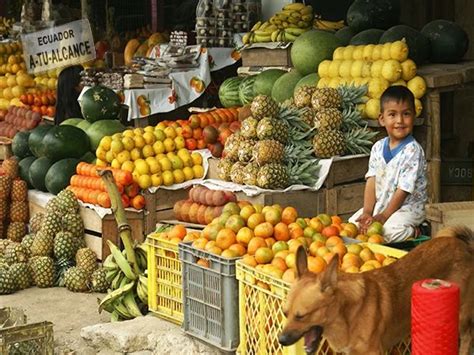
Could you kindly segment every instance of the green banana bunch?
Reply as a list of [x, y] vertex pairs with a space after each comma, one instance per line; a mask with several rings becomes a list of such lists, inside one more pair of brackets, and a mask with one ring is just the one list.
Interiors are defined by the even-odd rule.
[[116, 321], [130, 319], [143, 315], [142, 310], [146, 310], [148, 303], [148, 280], [146, 275], [147, 271], [147, 249], [144, 243], [134, 247], [135, 256], [137, 265], [140, 271], [138, 275], [127, 260], [125, 251], [121, 252], [116, 245], [108, 241], [111, 254], [107, 256], [103, 262], [103, 266], [106, 271], [106, 278], [111, 284], [111, 288], [106, 296], [101, 300], [99, 300], [99, 313], [103, 310], [111, 313], [111, 321]]
[[344, 20], [336, 21], [330, 21], [321, 19], [317, 18], [319, 19], [315, 19], [313, 23], [313, 27], [317, 29], [329, 31], [333, 31], [334, 32], [344, 27]]

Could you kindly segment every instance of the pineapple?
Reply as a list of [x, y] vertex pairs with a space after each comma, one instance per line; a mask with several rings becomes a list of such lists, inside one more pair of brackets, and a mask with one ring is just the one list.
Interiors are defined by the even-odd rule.
[[27, 262], [29, 254], [29, 252], [27, 248], [19, 243], [10, 243], [5, 249], [4, 253], [5, 261], [9, 264], [11, 265], [15, 263], [22, 263]]
[[279, 109], [278, 103], [270, 97], [265, 95], [257, 95], [253, 100], [251, 104], [251, 110], [252, 114], [255, 119], [259, 120], [265, 117], [275, 117], [278, 115]]
[[10, 157], [12, 158], [5, 159], [3, 162], [2, 167], [4, 172], [6, 176], [10, 177], [12, 180], [17, 178], [18, 176], [18, 160], [14, 157]]
[[313, 124], [314, 118], [316, 111], [309, 107], [302, 110], [301, 111], [300, 116], [304, 123], [305, 122], [308, 126], [312, 126]]
[[97, 257], [94, 251], [89, 248], [85, 247], [87, 248], [82, 248], [77, 251], [76, 256], [76, 263], [77, 267], [84, 269], [88, 274], [89, 275], [91, 275], [93, 271], [97, 268]]
[[243, 174], [243, 183], [247, 185], [254, 186], [256, 185], [257, 180], [257, 176], [259, 169], [258, 165], [252, 162], [250, 162], [244, 167]]
[[271, 139], [276, 140], [283, 144], [286, 144], [288, 139], [288, 129], [289, 129], [288, 125], [285, 121], [272, 118], [264, 117], [259, 123], [257, 127], [257, 136], [259, 140]]
[[57, 200], [58, 208], [60, 213], [64, 214], [71, 213], [78, 213], [79, 211], [79, 204], [74, 194], [71, 190], [65, 190], [67, 189], [60, 191], [56, 198]]
[[31, 247], [33, 243], [34, 237], [35, 239], [35, 234], [33, 234], [32, 233], [24, 236], [21, 242], [21, 244], [27, 248], [29, 253], [30, 253]]
[[27, 201], [28, 193], [28, 189], [27, 184], [25, 181], [21, 180], [14, 180], [12, 184], [11, 196], [11, 200], [14, 201], [18, 202], [23, 201]]
[[10, 240], [6, 239], [0, 239], [0, 257], [3, 257], [5, 250], [12, 242]]
[[39, 231], [43, 221], [44, 215], [43, 213], [39, 212], [40, 213], [36, 213], [30, 220], [30, 229], [32, 233], [36, 233]]
[[318, 88], [313, 94], [311, 100], [312, 107], [316, 110], [320, 110], [324, 108], [340, 108], [342, 104], [342, 99], [337, 89], [331, 88]]
[[4, 223], [1, 219], [0, 222], [0, 240], [4, 239], [5, 237], [5, 230]]
[[219, 179], [226, 181], [231, 181], [230, 175], [232, 166], [234, 163], [233, 161], [227, 158], [221, 158], [218, 163], [218, 168], [219, 172], [218, 175]]
[[284, 188], [288, 186], [289, 178], [286, 166], [282, 164], [278, 163], [270, 163], [260, 168], [257, 175], [257, 186], [258, 186], [264, 189], [280, 189]]
[[31, 268], [33, 273], [33, 278], [36, 286], [42, 288], [53, 287], [54, 275], [54, 263], [52, 258], [45, 256], [39, 256], [41, 257], [34, 258], [31, 264]]
[[244, 170], [246, 164], [244, 164], [240, 162], [237, 162], [232, 165], [230, 176], [232, 182], [239, 184], [243, 184], [243, 168]]
[[257, 133], [256, 131], [258, 123], [258, 122], [259, 121], [252, 117], [250, 117], [242, 121], [240, 131], [241, 135], [245, 138], [250, 139], [256, 139], [257, 137]]
[[61, 214], [61, 212], [59, 210], [58, 202], [57, 198], [53, 198], [47, 202], [45, 206], [45, 214]]
[[75, 264], [74, 260], [60, 259], [56, 259], [55, 262], [54, 286], [59, 287], [63, 287], [65, 286], [64, 281], [64, 276], [67, 270], [74, 266]]
[[337, 130], [332, 130], [322, 131], [315, 135], [313, 142], [314, 152], [317, 157], [324, 158], [329, 158], [338, 155], [343, 155], [347, 153], [352, 154], [370, 154], [370, 148], [373, 144], [373, 139], [377, 134], [377, 132], [373, 132], [365, 128], [359, 128], [357, 129], [353, 129], [348, 132], [344, 132]]
[[311, 100], [312, 96], [316, 89], [316, 86], [303, 85], [294, 91], [294, 102], [297, 108], [310, 107], [311, 105]]
[[275, 162], [279, 162], [283, 160], [284, 156], [284, 145], [279, 142], [275, 140], [261, 140], [256, 143], [254, 148], [252, 157], [256, 164], [262, 166], [268, 163]]
[[40, 230], [35, 236], [31, 246], [31, 255], [36, 256], [47, 256], [52, 255], [54, 246], [54, 234], [48, 234], [44, 231]]
[[107, 274], [106, 270], [102, 267], [93, 272], [91, 276], [90, 286], [90, 290], [93, 292], [105, 293], [110, 286], [110, 282], [108, 280], [107, 282], [106, 274]]
[[318, 160], [311, 156], [309, 156], [304, 159], [290, 161], [288, 165], [289, 185], [302, 185], [314, 187], [317, 182], [320, 169], [320, 165], [318, 164]]
[[32, 279], [29, 268], [27, 263], [15, 263], [11, 265], [9, 270], [12, 276], [15, 283], [15, 288], [16, 290], [20, 290], [25, 289], [30, 287], [32, 283]]
[[335, 129], [339, 129], [341, 126], [343, 118], [342, 112], [338, 109], [334, 108], [321, 108], [316, 114], [314, 120], [314, 125], [319, 131]]
[[10, 294], [14, 292], [15, 292], [15, 281], [11, 272], [8, 266], [4, 265], [0, 265], [0, 295]]
[[88, 283], [89, 278], [90, 274], [83, 268], [78, 266], [76, 267], [72, 267], [67, 270], [64, 275], [64, 284], [66, 288], [70, 291], [75, 292], [85, 292], [89, 290]]
[[5, 220], [8, 216], [9, 210], [8, 212], [8, 207], [9, 205], [7, 200], [5, 199], [1, 199], [0, 202], [0, 221], [1, 221]]
[[238, 153], [239, 145], [243, 138], [240, 134], [241, 133], [235, 133], [231, 135], [230, 135], [226, 141], [225, 146], [223, 152], [223, 156], [234, 161], [238, 160]]
[[238, 156], [238, 160], [241, 162], [249, 162], [252, 157], [252, 149], [254, 148], [255, 144], [255, 140], [243, 140], [239, 145]]
[[24, 201], [13, 201], [11, 202], [10, 211], [10, 220], [13, 222], [17, 222], [28, 223], [29, 219], [29, 209], [28, 202]]
[[76, 237], [72, 233], [65, 231], [65, 232], [61, 231], [56, 234], [54, 241], [54, 248], [53, 246], [54, 255], [56, 259], [64, 259], [69, 260], [74, 259], [76, 252]]
[[57, 214], [50, 212], [43, 217], [42, 224], [41, 223], [40, 231], [51, 236], [53, 239], [57, 232], [61, 231], [61, 216]]
[[69, 232], [76, 238], [82, 238], [84, 235], [84, 225], [83, 220], [80, 214], [76, 213], [68, 213], [62, 217], [62, 220], [63, 230]]
[[21, 241], [26, 234], [27, 231], [26, 224], [22, 222], [11, 222], [8, 227], [7, 232], [7, 238], [15, 242], [21, 242]]
[[11, 193], [12, 183], [12, 178], [8, 176], [4, 175], [5, 176], [0, 176], [0, 199], [5, 199], [5, 200], [9, 198]]

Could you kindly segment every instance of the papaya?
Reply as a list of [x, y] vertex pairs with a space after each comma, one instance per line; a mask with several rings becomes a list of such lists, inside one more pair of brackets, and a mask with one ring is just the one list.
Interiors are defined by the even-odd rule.
[[125, 47], [124, 54], [124, 61], [126, 65], [130, 65], [132, 63], [132, 59], [135, 53], [140, 46], [140, 42], [136, 39], [132, 39], [130, 40], [129, 40]]

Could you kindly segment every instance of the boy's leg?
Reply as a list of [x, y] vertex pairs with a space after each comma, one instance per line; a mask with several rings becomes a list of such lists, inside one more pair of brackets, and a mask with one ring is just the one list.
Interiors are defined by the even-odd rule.
[[419, 224], [423, 222], [423, 217], [413, 213], [409, 211], [397, 211], [385, 222], [384, 227], [384, 236], [385, 242], [400, 242], [415, 236], [415, 232], [416, 228]]
[[362, 215], [363, 209], [363, 207], [356, 212], [349, 218], [348, 222], [353, 223], [358, 226], [359, 226], [359, 223], [355, 221]]

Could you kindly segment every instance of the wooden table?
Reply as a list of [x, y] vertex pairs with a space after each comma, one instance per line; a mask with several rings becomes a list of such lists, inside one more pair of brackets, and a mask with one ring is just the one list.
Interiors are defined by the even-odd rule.
[[429, 186], [429, 202], [432, 203], [440, 202], [441, 188], [440, 178], [441, 160], [441, 133], [440, 98], [442, 93], [452, 92], [465, 86], [474, 84], [474, 61], [469, 61], [456, 64], [435, 64], [423, 66], [418, 69], [418, 74], [425, 79], [427, 87], [427, 92], [424, 98], [424, 106], [426, 110], [426, 123], [428, 126], [427, 145], [425, 154], [428, 162]]

